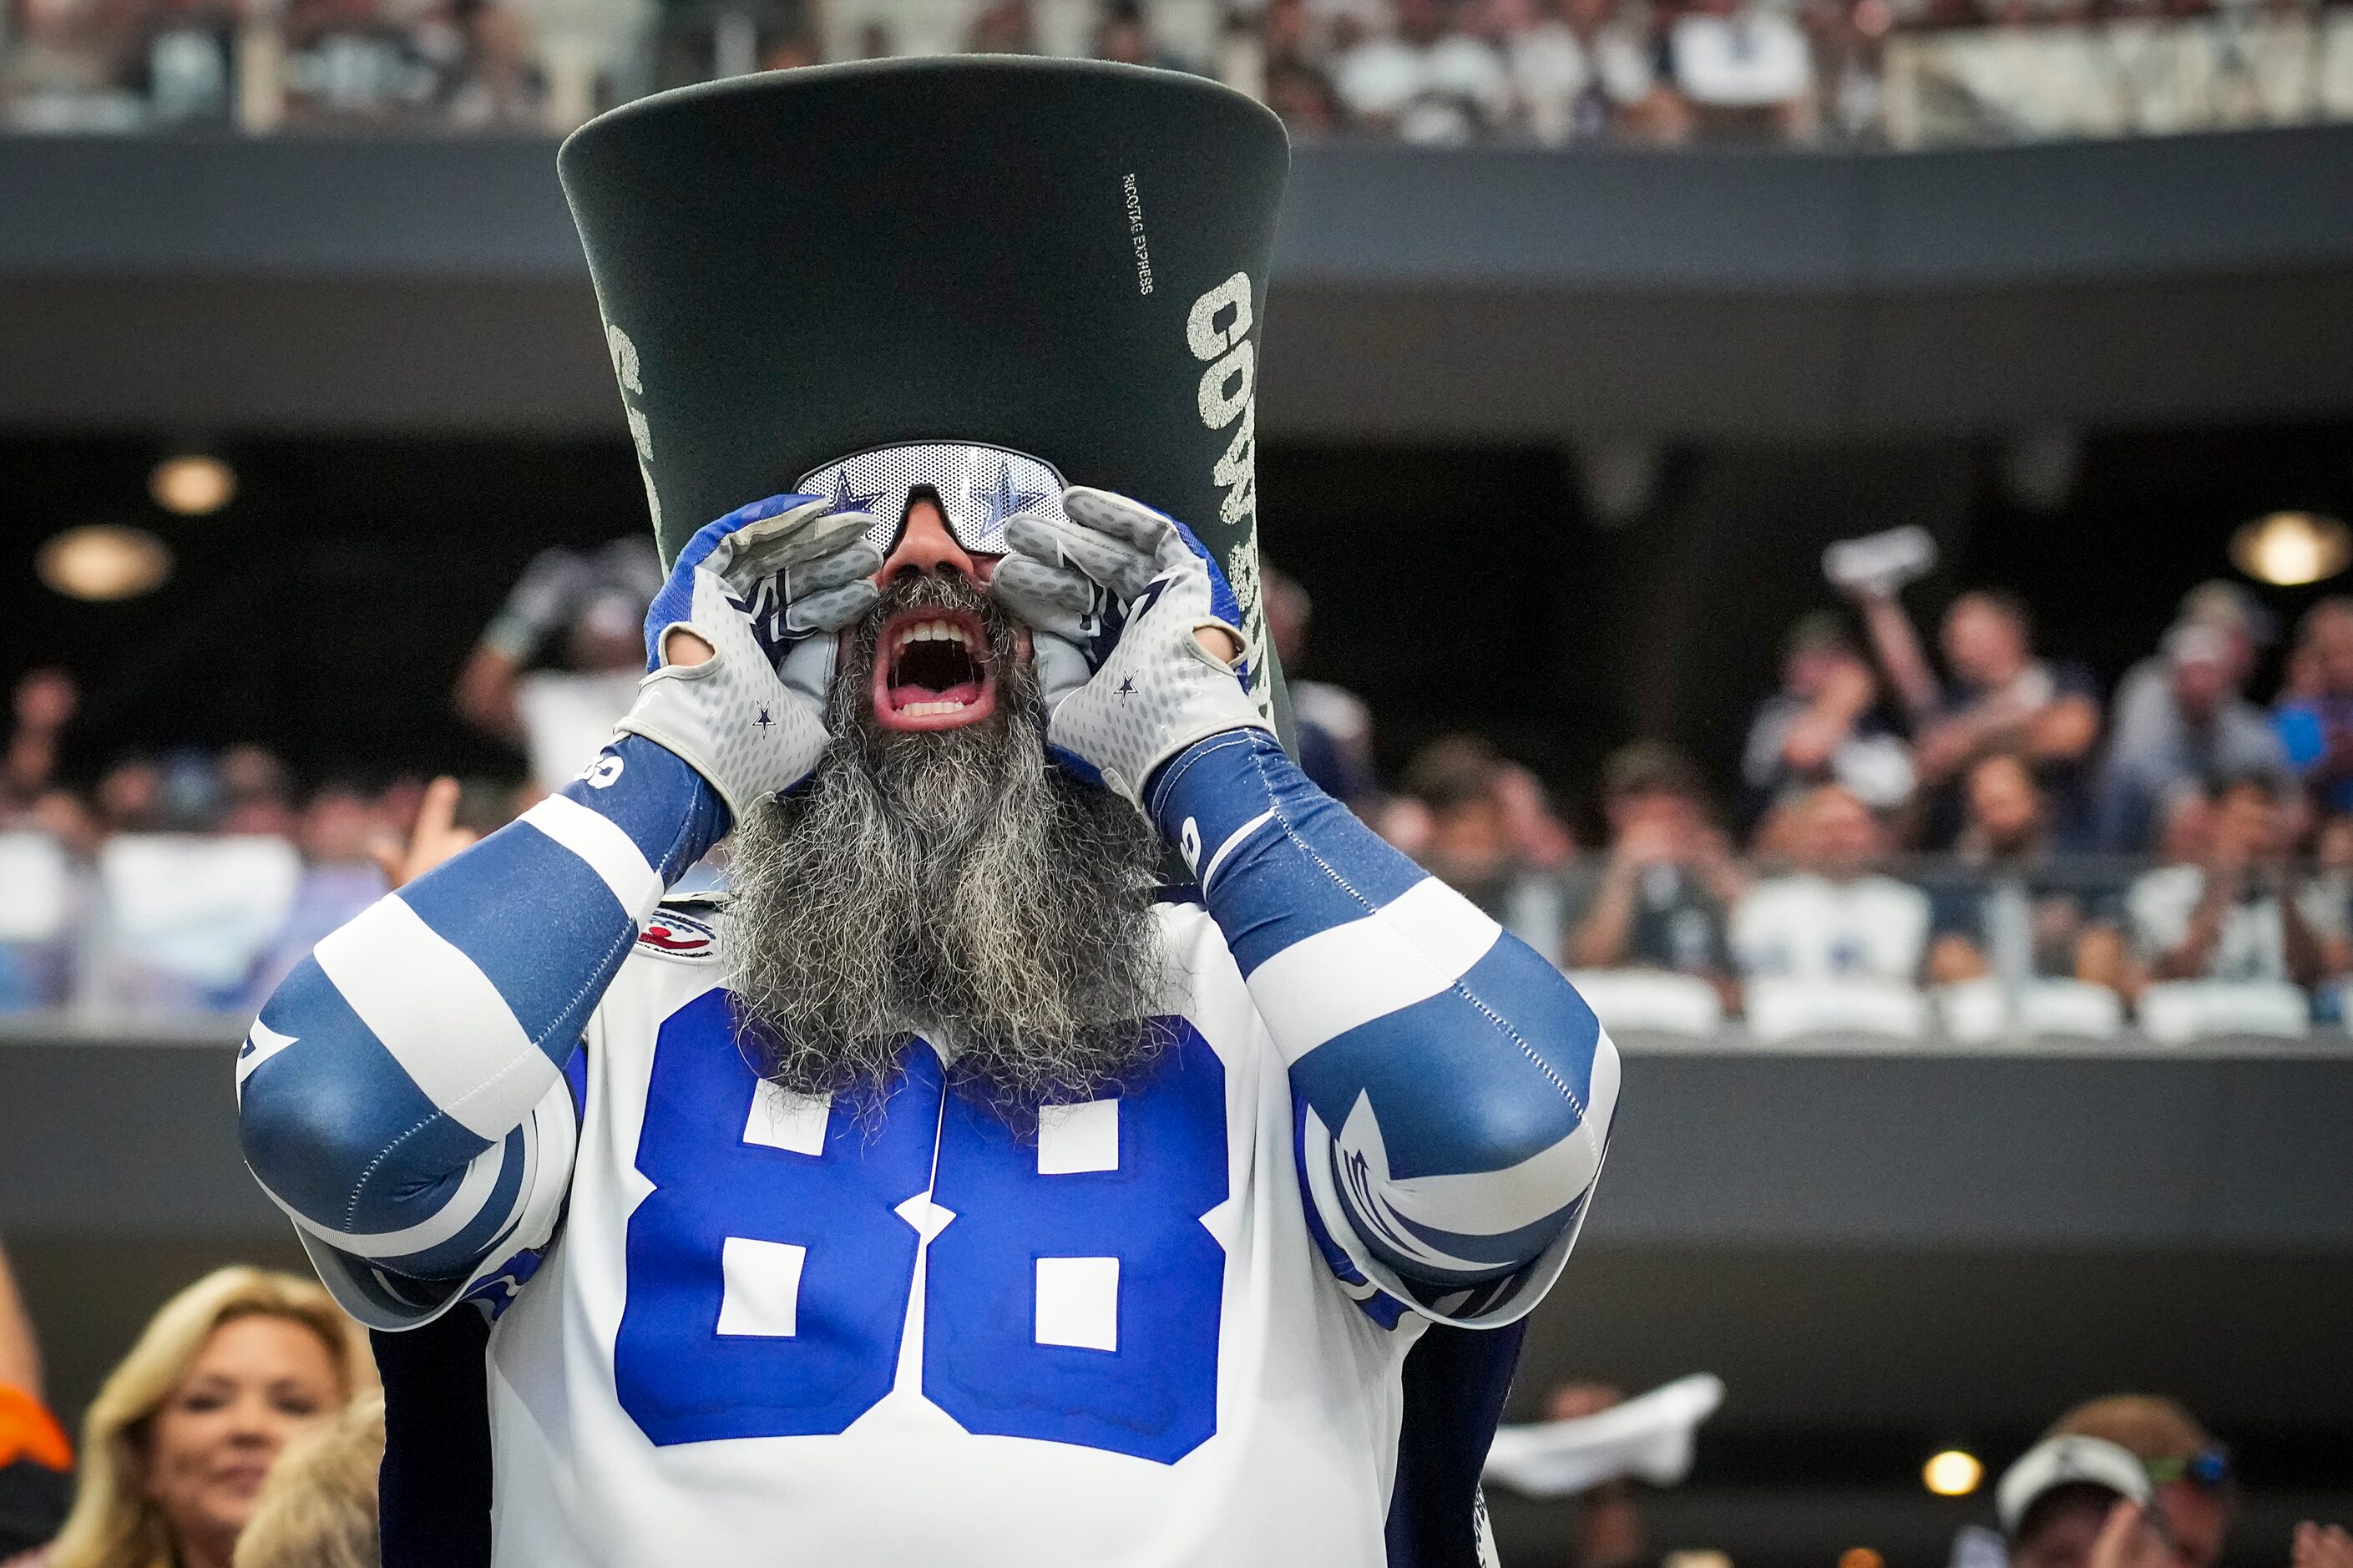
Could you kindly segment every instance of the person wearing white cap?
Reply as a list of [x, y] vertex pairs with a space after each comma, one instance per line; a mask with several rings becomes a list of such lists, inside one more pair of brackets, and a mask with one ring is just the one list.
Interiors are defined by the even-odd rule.
[[2240, 688], [2244, 664], [2242, 647], [2229, 632], [2211, 625], [2186, 621], [2171, 628], [2160, 645], [2168, 678], [2162, 704], [2147, 709], [2131, 731], [2119, 727], [2112, 741], [2098, 790], [2097, 837], [2102, 848], [2122, 852], [2144, 851], [2154, 837], [2161, 802], [2186, 786], [2207, 784], [2224, 777], [2261, 775], [2284, 787], [2295, 781], [2287, 752], [2263, 710], [2245, 698]]
[[[2100, 1555], [2103, 1568], [2155, 1568], [2170, 1561], [2170, 1553], [2152, 1555], [2147, 1550], [2152, 1542], [2163, 1544], [2152, 1515], [2147, 1513], [2154, 1490], [2141, 1461], [2122, 1446], [2100, 1437], [2069, 1435], [2046, 1438], [2031, 1448], [2005, 1472], [1997, 1489], [1997, 1507], [2012, 1568], [2088, 1568]], [[2141, 1549], [2118, 1554], [2116, 1546], [2127, 1544]], [[2119, 1509], [2120, 1502], [2133, 1505], [2130, 1514]], [[2146, 1519], [2152, 1522], [2136, 1530], [2137, 1521]]]

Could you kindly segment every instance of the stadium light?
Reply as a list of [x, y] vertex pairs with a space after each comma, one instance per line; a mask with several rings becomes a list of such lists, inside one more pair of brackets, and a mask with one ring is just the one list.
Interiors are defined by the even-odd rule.
[[2353, 562], [2353, 536], [2343, 522], [2332, 517], [2304, 511], [2284, 510], [2274, 512], [2242, 525], [2232, 536], [2228, 551], [2232, 563], [2248, 576], [2276, 586], [2306, 585], [2336, 575]]
[[1983, 1466], [1979, 1459], [1967, 1451], [1955, 1448], [1939, 1452], [1926, 1460], [1922, 1472], [1923, 1483], [1929, 1491], [1939, 1496], [1949, 1497], [1968, 1496], [1977, 1490], [1983, 1479]]
[[184, 517], [202, 516], [219, 510], [234, 498], [237, 484], [236, 471], [224, 460], [205, 453], [182, 453], [164, 458], [151, 471], [149, 488], [152, 498], [161, 509]]
[[169, 577], [173, 563], [170, 550], [161, 539], [144, 530], [112, 524], [89, 524], [67, 530], [43, 543], [36, 558], [36, 570], [42, 583], [61, 595], [87, 601], [113, 601], [135, 597], [155, 590]]

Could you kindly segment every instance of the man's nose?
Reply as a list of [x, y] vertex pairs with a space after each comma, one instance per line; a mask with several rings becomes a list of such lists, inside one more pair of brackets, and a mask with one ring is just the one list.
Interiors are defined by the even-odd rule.
[[883, 563], [874, 581], [885, 587], [904, 575], [952, 571], [970, 579], [977, 576], [974, 562], [956, 540], [937, 503], [921, 498], [911, 504], [899, 542]]

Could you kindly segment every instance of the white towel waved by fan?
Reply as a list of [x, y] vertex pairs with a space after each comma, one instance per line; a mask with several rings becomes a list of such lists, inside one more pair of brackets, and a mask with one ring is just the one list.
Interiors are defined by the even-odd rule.
[[1715, 1374], [1701, 1373], [1681, 1378], [1594, 1415], [1550, 1422], [1503, 1426], [1497, 1431], [1484, 1468], [1484, 1478], [1535, 1498], [1573, 1495], [1627, 1475], [1662, 1487], [1681, 1481], [1692, 1468], [1694, 1430], [1722, 1402], [1725, 1385]]

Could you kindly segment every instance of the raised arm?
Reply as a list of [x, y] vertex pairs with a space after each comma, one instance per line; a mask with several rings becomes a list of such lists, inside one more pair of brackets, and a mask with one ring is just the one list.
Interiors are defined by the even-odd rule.
[[1200, 742], [1162, 767], [1145, 795], [1155, 824], [1187, 855], [1289, 1072], [1302, 1115], [1302, 1158], [1309, 1190], [1333, 1237], [1373, 1281], [1451, 1318], [1503, 1321], [1533, 1304], [1566, 1255], [1600, 1167], [1618, 1092], [1617, 1055], [1590, 1010], [1555, 966], [1388, 845], [1303, 776], [1265, 730], [1246, 728]]
[[[575, 1122], [560, 1071], [661, 892], [728, 829], [733, 815], [807, 775], [826, 741], [816, 700], [781, 679], [741, 595], [782, 570], [862, 578], [874, 565], [857, 515], [818, 519], [823, 506], [781, 497], [723, 519], [691, 541], [648, 618], [651, 671], [617, 740], [582, 777], [512, 824], [369, 908], [321, 942], [269, 999], [239, 1054], [237, 1072], [242, 1147], [257, 1179], [291, 1217], [322, 1274], [356, 1315], [379, 1327], [411, 1326], [448, 1303], [473, 1272], [549, 1223], [567, 1181]], [[830, 638], [805, 639], [786, 661], [829, 658]]]
[[[1388, 846], [1306, 779], [1283, 753], [1223, 654], [1240, 648], [1232, 593], [1197, 540], [1168, 519], [1125, 499], [1074, 487], [1062, 499], [1067, 520], [1016, 518], [993, 589], [1039, 627], [1039, 669], [1053, 706], [1049, 740], [1066, 764], [1136, 801], [1192, 868], [1289, 1072], [1301, 1117], [1301, 1163], [1315, 1215], [1356, 1268], [1391, 1294], [1457, 1321], [1504, 1322], [1532, 1306], [1567, 1253], [1603, 1156], [1617, 1090], [1617, 1057], [1590, 1012], [1558, 970]], [[1083, 662], [1055, 654], [1084, 638], [1090, 651]]]

